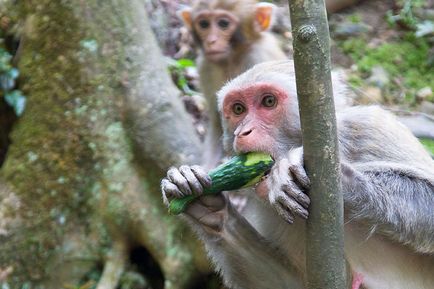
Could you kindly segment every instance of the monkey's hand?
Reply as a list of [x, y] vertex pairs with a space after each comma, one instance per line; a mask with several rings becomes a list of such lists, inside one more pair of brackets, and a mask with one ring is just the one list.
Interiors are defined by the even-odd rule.
[[162, 194], [164, 203], [168, 206], [171, 199], [184, 197], [190, 195], [200, 196], [188, 206], [184, 213], [190, 217], [192, 221], [201, 225], [207, 232], [216, 234], [221, 231], [227, 211], [227, 203], [225, 196], [222, 194], [208, 195], [202, 195], [205, 188], [209, 188], [211, 185], [211, 179], [202, 167], [198, 166], [189, 166], [183, 165], [179, 169], [173, 167], [169, 169], [166, 178], [163, 179], [161, 183]]
[[[279, 160], [273, 167], [267, 179], [262, 182], [257, 188], [257, 193], [261, 196], [267, 196], [270, 203], [277, 211], [281, 217], [289, 223], [293, 223], [296, 215], [304, 219], [307, 219], [308, 215], [307, 209], [310, 203], [310, 199], [306, 193], [310, 186], [310, 181], [303, 166], [303, 150], [301, 146], [299, 148], [289, 151], [287, 157]], [[266, 190], [264, 195], [264, 189]]]

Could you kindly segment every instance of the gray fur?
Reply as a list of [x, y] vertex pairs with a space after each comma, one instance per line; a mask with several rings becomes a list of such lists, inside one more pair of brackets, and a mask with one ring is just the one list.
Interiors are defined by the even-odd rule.
[[[434, 286], [434, 161], [410, 131], [391, 114], [376, 106], [337, 109], [337, 118], [345, 212], [345, 256], [352, 271], [363, 276], [363, 289], [428, 289]], [[283, 87], [293, 99], [287, 108], [288, 127], [280, 128], [281, 134], [276, 141], [276, 160], [279, 164], [274, 166], [267, 180], [269, 192], [267, 201], [258, 200], [253, 189], [244, 194], [249, 198], [242, 212], [237, 212], [223, 194], [207, 199], [201, 198], [187, 209], [186, 217], [205, 244], [208, 253], [228, 288], [264, 289], [277, 288], [306, 288], [305, 250], [305, 220], [297, 216], [297, 210], [306, 206], [306, 198], [302, 197], [309, 185], [302, 163], [302, 150], [296, 98], [293, 62], [272, 62], [258, 65], [226, 85], [219, 93], [219, 104], [230, 90], [246, 87], [258, 81], [270, 83]], [[184, 181], [169, 184], [166, 178], [162, 184], [164, 198], [171, 198], [165, 193], [166, 189], [173, 190], [173, 184], [186, 195], [188, 190], [183, 189]], [[232, 151], [233, 131], [225, 131], [225, 146]], [[277, 203], [272, 199], [283, 194], [290, 201]], [[338, 87], [334, 90], [337, 99], [346, 88]], [[223, 129], [228, 130], [227, 125], [223, 119]]]

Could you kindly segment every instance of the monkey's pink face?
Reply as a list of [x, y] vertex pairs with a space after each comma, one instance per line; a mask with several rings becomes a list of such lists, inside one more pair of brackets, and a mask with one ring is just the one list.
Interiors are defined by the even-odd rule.
[[275, 157], [277, 153], [279, 145], [277, 141], [279, 138], [279, 129], [285, 121], [288, 97], [284, 90], [274, 85], [263, 83], [256, 83], [244, 89], [233, 90], [225, 96], [223, 104], [223, 117], [227, 120], [229, 132], [234, 134], [234, 141], [233, 146], [236, 153], [256, 151], [268, 153]]

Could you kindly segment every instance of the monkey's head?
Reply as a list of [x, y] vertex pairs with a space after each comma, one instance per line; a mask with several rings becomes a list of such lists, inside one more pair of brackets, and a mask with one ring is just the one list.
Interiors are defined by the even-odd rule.
[[275, 159], [279, 159], [293, 147], [301, 145], [301, 136], [294, 70], [292, 61], [273, 61], [259, 64], [226, 84], [218, 93], [219, 109], [221, 113], [225, 148], [228, 152], [239, 153], [257, 151], [271, 154]]
[[258, 38], [261, 32], [266, 30], [271, 26], [271, 22], [274, 5], [269, 3], [258, 3], [252, 0], [237, 1], [233, 0], [198, 0], [191, 9], [189, 6], [181, 10], [179, 14], [185, 24], [191, 31], [196, 41], [201, 48], [206, 59], [211, 62], [218, 63], [230, 59], [231, 55], [248, 46], [253, 41]]

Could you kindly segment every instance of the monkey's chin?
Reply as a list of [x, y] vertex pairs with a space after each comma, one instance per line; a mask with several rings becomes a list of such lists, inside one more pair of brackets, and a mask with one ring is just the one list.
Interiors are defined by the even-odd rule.
[[206, 57], [207, 60], [209, 61], [217, 64], [223, 62], [229, 58], [229, 53], [226, 51], [211, 51], [205, 53]]

